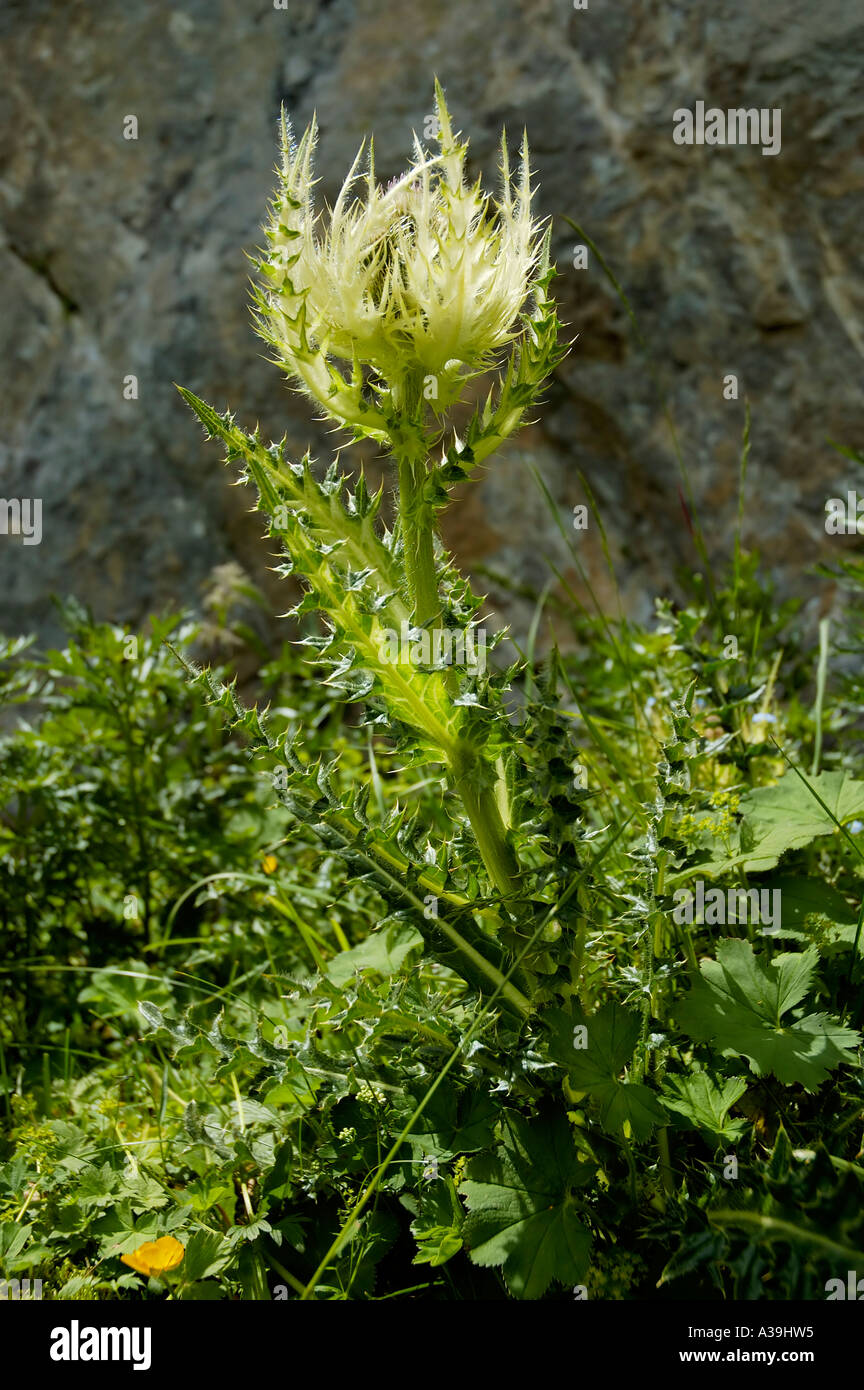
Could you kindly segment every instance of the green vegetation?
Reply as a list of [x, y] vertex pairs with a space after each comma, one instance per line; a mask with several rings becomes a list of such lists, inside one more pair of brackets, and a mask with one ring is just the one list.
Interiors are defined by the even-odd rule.
[[[17, 641], [0, 651], [8, 727], [0, 742], [0, 886], [5, 1010], [0, 1028], [0, 1274], [42, 1278], [47, 1297], [183, 1299], [823, 1299], [827, 1281], [864, 1265], [864, 1094], [861, 1065], [864, 782], [856, 777], [864, 702], [858, 610], [864, 567], [848, 561], [831, 577], [848, 599], [842, 641], [824, 623], [818, 651], [810, 651], [794, 603], [778, 604], [737, 537], [726, 578], [700, 566], [683, 603], [662, 602], [645, 628], [594, 605], [573, 535], [561, 527], [589, 604], [582, 606], [565, 574], [541, 596], [525, 650], [496, 633], [488, 663], [446, 661], [422, 640], [444, 631], [475, 652], [481, 603], [439, 545], [437, 514], [532, 408], [560, 353], [547, 242], [531, 224], [527, 150], [520, 193], [506, 179], [498, 216], [461, 182], [463, 154], [438, 91], [441, 153], [385, 192], [368, 180], [368, 204], [346, 213], [324, 261], [369, 217], [375, 237], [354, 265], [353, 300], [315, 302], [309, 196], [313, 131], [295, 148], [288, 132], [259, 313], [281, 361], [332, 418], [388, 448], [398, 485], [392, 530], [382, 520], [383, 500], [333, 467], [322, 477], [184, 390], [184, 397], [256, 494], [300, 599], [293, 614], [302, 643], [244, 673], [202, 661], [203, 634], [177, 616], [134, 634], [67, 609], [68, 647], [41, 655]], [[475, 240], [506, 259], [524, 313], [503, 337], [495, 298], [514, 289], [485, 278]], [[461, 435], [450, 413], [470, 378], [490, 369], [498, 380]], [[418, 368], [440, 354], [440, 393], [419, 388]], [[436, 313], [418, 310], [425, 263]]]
[[[68, 611], [68, 648], [36, 657], [24, 643], [7, 644], [2, 670], [7, 703], [26, 702], [28, 721], [2, 737], [3, 1141], [0, 1187], [3, 1277], [42, 1277], [48, 1296], [228, 1298], [572, 1298], [575, 1285], [592, 1297], [824, 1298], [825, 1281], [860, 1267], [862, 1246], [861, 899], [864, 785], [854, 778], [863, 698], [854, 660], [826, 682], [820, 771], [813, 773], [812, 656], [799, 648], [794, 611], [775, 612], [749, 561], [734, 588], [660, 616], [648, 631], [555, 601], [556, 623], [570, 622], [569, 654], [522, 660], [499, 733], [514, 808], [505, 834], [520, 871], [515, 893], [496, 892], [457, 800], [426, 751], [416, 760], [349, 696], [342, 713], [289, 649], [258, 673], [266, 720], [241, 707], [224, 669], [188, 677], [163, 639], [187, 651], [194, 629], [170, 620], [137, 637]], [[714, 887], [780, 892], [780, 923], [681, 921], [682, 889], [702, 881], [706, 905]], [[146, 1279], [119, 1258], [167, 1234], [186, 1248], [180, 1267]], [[720, 656], [733, 626], [741, 657]]]

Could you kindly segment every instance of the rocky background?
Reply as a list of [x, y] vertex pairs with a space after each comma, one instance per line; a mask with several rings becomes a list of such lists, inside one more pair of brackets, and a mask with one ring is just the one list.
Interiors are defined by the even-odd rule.
[[[825, 440], [864, 447], [864, 268], [864, 6], [847, 0], [591, 0], [580, 10], [569, 0], [276, 0], [25, 0], [4, 0], [0, 12], [0, 164], [3, 419], [0, 496], [43, 498], [42, 545], [0, 535], [0, 629], [54, 634], [51, 593], [74, 593], [100, 616], [136, 621], [163, 605], [198, 602], [215, 567], [231, 561], [274, 592], [260, 527], [171, 385], [180, 381], [220, 406], [326, 461], [333, 444], [270, 363], [250, 327], [247, 278], [272, 180], [280, 102], [300, 128], [318, 109], [320, 195], [332, 198], [361, 138], [374, 129], [379, 177], [399, 173], [432, 105], [432, 74], [441, 76], [458, 127], [470, 136], [475, 170], [494, 178], [502, 123], [514, 144], [527, 125], [537, 169], [540, 211], [553, 215], [562, 313], [576, 344], [551, 387], [542, 419], [516, 439], [447, 518], [446, 539], [518, 629], [531, 614], [531, 591], [564, 580], [581, 592], [587, 577], [605, 605], [616, 603], [595, 526], [576, 536], [577, 566], [533, 477], [539, 469], [568, 529], [583, 470], [603, 510], [626, 607], [644, 618], [656, 592], [674, 593], [676, 570], [696, 563], [664, 401], [670, 410], [712, 555], [721, 562], [732, 544], [745, 396], [752, 411], [752, 450], [744, 532], [786, 592], [813, 592], [812, 564], [861, 542], [825, 536], [825, 500], [864, 480]], [[700, 100], [709, 106], [781, 108], [782, 152], [768, 158], [757, 148], [674, 145], [672, 111]], [[593, 254], [574, 269], [575, 234], [562, 218], [579, 222], [628, 291], [648, 352]], [[723, 377], [738, 376], [739, 400], [723, 399]], [[124, 377], [137, 376], [138, 400], [124, 400]], [[138, 140], [122, 138], [127, 115], [138, 118]]]

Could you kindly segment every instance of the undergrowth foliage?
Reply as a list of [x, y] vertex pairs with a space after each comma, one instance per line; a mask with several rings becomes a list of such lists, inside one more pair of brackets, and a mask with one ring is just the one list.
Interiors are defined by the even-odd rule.
[[[685, 606], [661, 601], [648, 627], [579, 606], [564, 581], [537, 606], [567, 643], [503, 662], [507, 633], [494, 635], [490, 667], [423, 657], [423, 633], [479, 634], [482, 603], [441, 547], [436, 522], [452, 493], [532, 411], [561, 353], [547, 234], [533, 222], [527, 145], [515, 185], [504, 149], [498, 202], [464, 182], [465, 151], [437, 89], [438, 153], [418, 149], [408, 174], [382, 190], [370, 155], [363, 199], [352, 197], [356, 163], [323, 232], [311, 204], [314, 127], [296, 144], [283, 122], [280, 179], [256, 294], [258, 324], [290, 378], [338, 425], [375, 439], [392, 455], [397, 496], [392, 528], [365, 481], [296, 461], [182, 387], [183, 396], [256, 499], [283, 572], [304, 586], [294, 614], [307, 664], [287, 652], [260, 676], [262, 700], [243, 699], [229, 672], [200, 663], [182, 629], [164, 628], [134, 678], [169, 707], [185, 674], [181, 743], [150, 742], [146, 704], [118, 691], [120, 633], [79, 622], [70, 651], [52, 660], [65, 677], [54, 773], [40, 782], [33, 749], [57, 714], [5, 736], [1, 869], [9, 885], [22, 883], [22, 849], [6, 837], [68, 784], [71, 806], [102, 818], [100, 842], [87, 844], [89, 894], [65, 899], [69, 954], [32, 932], [33, 882], [12, 895], [2, 929], [28, 946], [11, 968], [20, 1013], [5, 1027], [3, 1072], [10, 1140], [0, 1179], [3, 1273], [49, 1264], [67, 1296], [518, 1299], [666, 1297], [823, 1298], [828, 1280], [864, 1269], [861, 1046], [864, 782], [855, 777], [862, 686], [850, 664], [832, 694], [813, 663], [794, 604], [778, 606], [737, 537], [728, 580], [696, 574]], [[93, 911], [111, 914], [148, 873], [144, 961], [118, 941], [111, 959], [91, 960]], [[137, 709], [104, 752], [128, 767], [126, 783], [79, 786], [79, 721]], [[27, 970], [62, 971], [74, 948], [88, 984], [59, 993], [51, 1024], [26, 1008]], [[452, 410], [474, 378], [489, 371], [494, 383], [464, 432], [454, 431]], [[81, 862], [63, 817], [39, 830], [76, 884]], [[193, 776], [206, 788], [211, 821], [196, 831], [196, 866], [183, 857], [201, 820], [186, 796]], [[24, 653], [10, 643], [3, 666], [10, 696], [22, 699]], [[62, 1069], [32, 1058], [52, 1026], [64, 1038]], [[113, 882], [129, 816], [138, 850], [122, 885]], [[848, 566], [842, 575], [854, 609], [861, 573]], [[131, 1046], [136, 1005], [146, 1034]], [[74, 1061], [100, 1048], [98, 1068]]]

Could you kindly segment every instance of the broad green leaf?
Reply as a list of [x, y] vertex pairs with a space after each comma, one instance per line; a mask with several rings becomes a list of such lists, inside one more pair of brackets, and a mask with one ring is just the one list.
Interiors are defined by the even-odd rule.
[[631, 1060], [640, 1028], [640, 1020], [637, 1014], [625, 1010], [613, 1002], [608, 1002], [594, 1014], [585, 1018], [577, 1027], [584, 1028], [584, 1032], [578, 1032], [571, 1043], [571, 1057], [567, 1064], [573, 1086], [577, 1089], [587, 1090], [617, 1079]]
[[796, 834], [810, 833], [810, 838], [836, 830], [835, 820], [843, 825], [859, 816], [864, 810], [864, 781], [853, 779], [843, 770], [823, 772], [808, 778], [806, 783], [794, 773], [787, 773], [776, 785], [756, 788], [749, 792], [742, 803], [747, 818], [753, 826], [795, 823]]
[[[486, 1090], [481, 1089], [459, 1090], [454, 1086], [440, 1086], [413, 1127], [408, 1139], [414, 1158], [418, 1160], [428, 1157], [447, 1160], [461, 1153], [469, 1153], [491, 1146], [494, 1136], [494, 1125], [500, 1108]], [[425, 1083], [406, 1088], [406, 1103], [399, 1098], [396, 1102], [397, 1113], [404, 1108], [406, 1120], [426, 1091]]]
[[641, 1025], [639, 1016], [610, 1001], [592, 1015], [570, 1014], [558, 1009], [548, 1011], [544, 1019], [550, 1031], [549, 1051], [552, 1056], [567, 1068], [569, 1081], [574, 1090], [588, 1092], [598, 1105], [601, 1125], [609, 1132], [621, 1133], [627, 1124], [636, 1140], [648, 1138], [656, 1125], [664, 1123], [666, 1116], [653, 1093], [643, 1085], [620, 1080], [620, 1075], [631, 1061]]
[[798, 927], [804, 924], [808, 916], [815, 915], [825, 917], [834, 923], [848, 923], [857, 921], [857, 914], [838, 891], [822, 879], [790, 875], [782, 875], [771, 879], [770, 888], [780, 892], [783, 927]]
[[[823, 955], [852, 947], [857, 930], [857, 913], [836, 889], [821, 879], [789, 875], [771, 879], [770, 890], [779, 892], [780, 897], [782, 924], [779, 935], [806, 943], [815, 942]], [[864, 932], [859, 941], [859, 951], [864, 952]]]
[[344, 985], [358, 970], [371, 969], [388, 976], [395, 974], [411, 952], [423, 946], [423, 938], [412, 926], [401, 923], [395, 923], [372, 934], [356, 946], [340, 953], [326, 967], [328, 977], [337, 985]]
[[667, 1075], [664, 1079], [661, 1099], [666, 1108], [689, 1122], [689, 1126], [718, 1139], [736, 1140], [747, 1127], [747, 1121], [727, 1118], [729, 1109], [743, 1094], [747, 1087], [746, 1079], [735, 1077], [716, 1081], [706, 1072], [695, 1072], [682, 1075]]
[[[739, 866], [747, 872], [762, 872], [775, 867], [782, 855], [790, 849], [802, 848], [818, 837], [834, 833], [837, 828], [834, 817], [841, 825], [864, 815], [864, 782], [851, 778], [843, 771], [830, 771], [808, 778], [809, 787], [794, 773], [788, 773], [776, 784], [751, 790], [741, 799], [742, 823], [737, 844], [730, 855], [724, 851], [698, 867], [701, 872], [716, 876]], [[814, 793], [825, 803], [824, 808]]]
[[783, 1013], [801, 1001], [809, 992], [819, 958], [814, 946], [800, 953], [781, 954], [773, 958], [766, 967], [761, 957], [757, 957], [750, 942], [740, 938], [729, 938], [718, 943], [716, 961], [704, 960], [701, 966], [703, 976], [719, 990], [728, 990], [733, 1002], [742, 1003], [771, 1024], [778, 1024]]
[[817, 1088], [832, 1067], [855, 1060], [850, 1049], [860, 1044], [860, 1035], [822, 1012], [784, 1021], [782, 1015], [799, 1003], [810, 989], [819, 954], [814, 947], [798, 954], [782, 954], [767, 962], [756, 957], [749, 942], [728, 938], [717, 945], [717, 960], [702, 960], [699, 976], [677, 1012], [681, 1028], [694, 1040], [714, 1043], [726, 1055], [746, 1056], [755, 1075], [774, 1074], [783, 1084], [801, 1083], [808, 1091]]
[[625, 1132], [625, 1125], [629, 1125], [630, 1134], [638, 1141], [647, 1140], [656, 1126], [664, 1124], [667, 1118], [656, 1095], [647, 1087], [641, 1084], [615, 1081], [593, 1088], [591, 1093], [598, 1102], [601, 1125], [612, 1134]]
[[470, 1160], [461, 1190], [469, 1211], [463, 1233], [473, 1263], [483, 1266], [501, 1266], [509, 1289], [519, 1299], [539, 1299], [554, 1280], [569, 1286], [582, 1282], [588, 1268], [591, 1237], [577, 1214], [574, 1190], [589, 1179], [594, 1168], [579, 1161], [568, 1122], [560, 1112], [552, 1117], [528, 1121], [520, 1115], [508, 1114], [502, 1126], [501, 1141], [494, 1155], [482, 1155]]

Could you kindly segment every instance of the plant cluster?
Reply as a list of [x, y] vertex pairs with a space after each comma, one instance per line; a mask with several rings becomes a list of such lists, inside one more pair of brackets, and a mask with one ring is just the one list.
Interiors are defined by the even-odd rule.
[[[38, 1087], [22, 1036], [26, 1011], [6, 1042], [20, 1047], [16, 1075], [3, 1065], [10, 1140], [0, 1169], [1, 1260], [6, 1273], [48, 1263], [67, 1296], [516, 1299], [824, 1296], [827, 1280], [861, 1268], [864, 1250], [864, 1092], [861, 1071], [864, 782], [855, 776], [863, 687], [853, 670], [829, 683], [825, 643], [816, 670], [793, 605], [779, 606], [738, 542], [725, 581], [698, 575], [686, 604], [661, 603], [648, 626], [581, 606], [563, 575], [556, 596], [538, 596], [538, 629], [545, 615], [569, 629], [564, 651], [515, 651], [483, 672], [436, 661], [419, 663], [386, 641], [405, 625], [468, 633], [481, 621], [482, 602], [440, 546], [436, 517], [534, 407], [560, 355], [547, 235], [533, 222], [527, 146], [515, 185], [504, 155], [497, 203], [465, 181], [465, 147], [437, 90], [438, 153], [418, 149], [407, 175], [382, 189], [371, 156], [358, 199], [356, 163], [322, 232], [311, 201], [314, 128], [296, 146], [285, 123], [279, 185], [256, 297], [259, 326], [294, 382], [338, 425], [373, 438], [393, 456], [396, 521], [382, 520], [382, 498], [334, 465], [323, 474], [182, 390], [209, 435], [254, 488], [282, 570], [302, 582], [296, 616], [310, 658], [304, 677], [286, 660], [255, 705], [240, 698], [236, 682], [182, 651], [173, 673], [155, 647], [121, 676], [115, 650], [123, 634], [80, 628], [69, 652], [51, 659], [69, 682], [34, 725], [8, 736], [7, 817], [68, 792], [69, 816], [31, 831], [44, 860], [60, 853], [57, 883], [78, 884], [84, 863], [102, 898], [37, 889], [82, 951], [93, 934], [105, 956], [85, 958], [87, 986], [53, 1005], [52, 1027], [67, 1029], [62, 1074], [49, 1066]], [[147, 925], [154, 963], [144, 972], [109, 966], [122, 947], [86, 927], [111, 882], [115, 905], [150, 870]], [[132, 1033], [135, 1002], [147, 1029], [131, 1053], [102, 1044], [99, 1065], [84, 1068], [67, 1041], [86, 1004], [115, 1019], [114, 1038]], [[89, 772], [82, 786], [81, 718], [102, 719], [104, 766], [130, 766], [123, 786]], [[482, 373], [492, 373], [490, 390], [463, 430], [453, 424], [459, 402]], [[165, 954], [184, 939], [173, 933], [182, 899], [192, 951], [171, 971]], [[53, 775], [32, 799], [40, 761], [27, 748], [52, 742]], [[75, 814], [102, 827], [84, 855], [74, 842]], [[7, 652], [9, 690], [20, 689], [22, 653]], [[769, 925], [748, 905], [767, 899], [781, 905]], [[14, 848], [5, 847], [6, 876], [24, 873]], [[12, 966], [19, 998], [29, 956]], [[163, 708], [163, 743], [146, 732]], [[860, 575], [850, 567], [843, 580], [856, 592]]]

